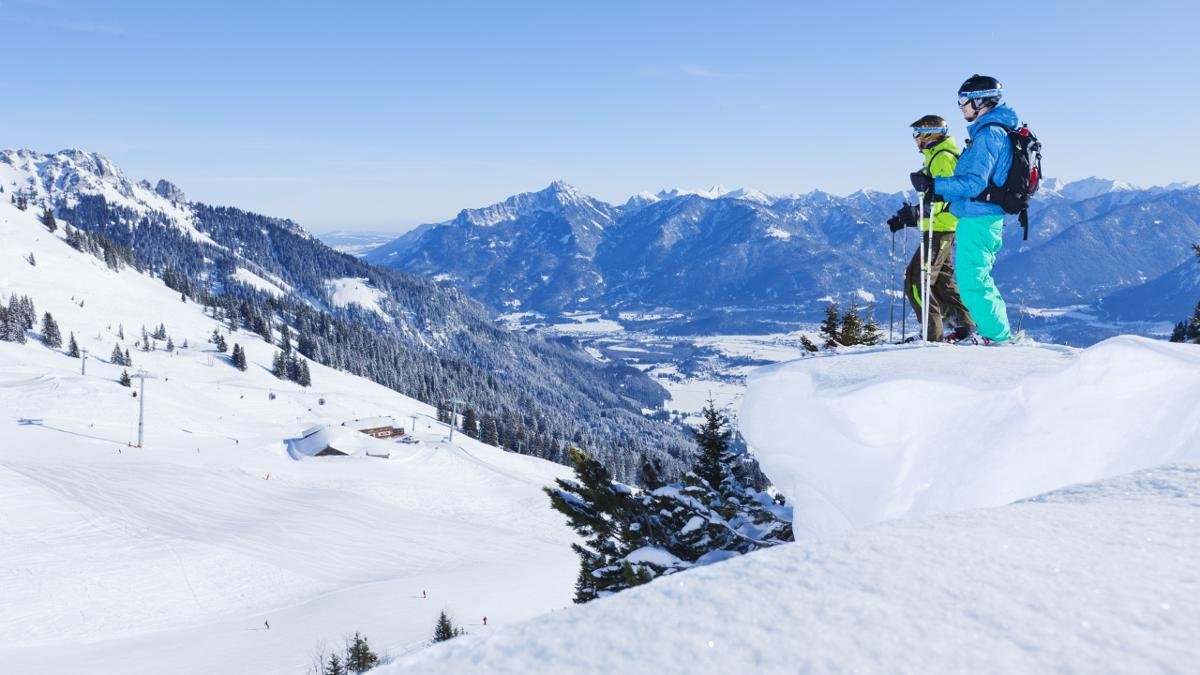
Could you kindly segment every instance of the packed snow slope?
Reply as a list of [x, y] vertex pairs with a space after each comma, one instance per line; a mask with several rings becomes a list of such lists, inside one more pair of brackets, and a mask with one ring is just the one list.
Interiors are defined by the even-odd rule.
[[795, 507], [797, 542], [659, 579], [648, 585], [490, 634], [451, 641], [379, 670], [383, 673], [554, 673], [1043, 672], [1193, 672], [1200, 659], [1200, 573], [1200, 348], [1120, 337], [1081, 351], [1051, 346], [997, 348], [937, 346], [853, 350], [762, 368], [751, 378], [740, 416], [743, 431], [768, 474]]
[[[39, 320], [47, 310], [58, 320], [65, 346], [70, 332], [91, 355], [85, 364], [41, 343], [32, 330], [27, 345], [0, 341], [0, 673], [302, 673], [318, 644], [339, 648], [345, 635], [362, 630], [376, 649], [397, 655], [422, 647], [443, 608], [472, 630], [486, 614], [490, 629], [569, 605], [577, 568], [572, 535], [540, 489], [571, 472], [563, 466], [501, 451], [456, 433], [451, 444], [430, 407], [365, 380], [311, 363], [312, 388], [278, 380], [268, 371], [277, 348], [242, 330], [226, 338], [246, 349], [250, 368], [241, 373], [206, 340], [219, 324], [160, 282], [128, 268], [117, 273], [39, 225], [35, 213], [18, 210], [0, 199], [0, 300], [12, 294], [32, 296]], [[390, 414], [420, 442], [413, 444], [362, 439], [390, 457], [301, 457], [287, 449], [309, 426]], [[142, 398], [116, 382], [123, 369], [108, 362], [116, 342], [150, 375]], [[143, 352], [133, 342], [162, 323], [178, 349]], [[136, 448], [138, 405], [145, 401], [145, 448]]]
[[1178, 464], [1060, 490], [1013, 505], [879, 524], [833, 540], [789, 544], [673, 575], [607, 598], [483, 635], [455, 639], [378, 670], [373, 675], [410, 673], [499, 674], [559, 673], [607, 675], [611, 673], [702, 674], [751, 673], [1193, 673], [1200, 658], [1200, 573], [1200, 464]]
[[960, 347], [947, 345], [870, 349], [810, 358], [760, 369], [751, 376], [741, 412], [742, 432], [776, 486], [794, 502], [796, 533], [822, 536], [885, 520], [1004, 504], [1070, 484], [1091, 481], [1177, 460], [1200, 460], [1200, 348], [1127, 336], [1114, 338], [1082, 350], [1054, 346]]

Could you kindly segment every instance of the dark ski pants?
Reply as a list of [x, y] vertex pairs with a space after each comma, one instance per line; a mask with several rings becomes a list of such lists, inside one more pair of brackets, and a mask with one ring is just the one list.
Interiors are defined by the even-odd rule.
[[[959, 294], [952, 257], [955, 239], [955, 232], [934, 232], [932, 239], [932, 260], [930, 268], [930, 291], [928, 341], [939, 341], [943, 339], [944, 323], [947, 318], [956, 326], [974, 331], [974, 323]], [[922, 311], [921, 284], [921, 249], [917, 248], [905, 272], [905, 294], [914, 310], [919, 323]]]

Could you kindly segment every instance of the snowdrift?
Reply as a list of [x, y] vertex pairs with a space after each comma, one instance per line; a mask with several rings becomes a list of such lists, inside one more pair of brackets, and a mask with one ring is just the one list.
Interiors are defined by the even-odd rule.
[[743, 432], [768, 477], [794, 503], [797, 536], [828, 536], [880, 521], [1004, 504], [1070, 484], [1091, 481], [1177, 460], [1200, 460], [1200, 348], [1126, 336], [1114, 338], [1084, 350], [1052, 346], [998, 348], [941, 346], [873, 349], [805, 359], [760, 369], [751, 377], [740, 415]]
[[1200, 580], [1193, 567], [1200, 556], [1200, 533], [1195, 516], [1200, 505], [1200, 464], [1170, 466], [1059, 491], [1015, 505], [880, 524], [834, 540], [785, 545], [659, 579], [647, 585], [483, 635], [455, 639], [378, 670], [371, 675], [411, 673], [499, 674], [722, 673], [885, 673], [1190, 672], [1199, 660]]

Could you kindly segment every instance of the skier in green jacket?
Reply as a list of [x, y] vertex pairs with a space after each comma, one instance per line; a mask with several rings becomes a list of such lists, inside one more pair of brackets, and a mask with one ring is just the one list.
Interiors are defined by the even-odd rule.
[[[932, 250], [929, 271], [929, 322], [926, 341], [955, 341], [970, 335], [976, 330], [968, 312], [961, 299], [956, 281], [952, 256], [958, 219], [950, 212], [948, 203], [941, 201], [928, 201], [924, 207], [925, 217], [919, 224], [922, 237], [932, 227]], [[955, 141], [948, 133], [947, 121], [937, 115], [925, 115], [911, 124], [916, 145], [924, 157], [922, 172], [931, 177], [953, 176], [959, 155]], [[906, 269], [904, 287], [906, 296], [919, 317], [922, 312], [921, 263], [923, 255], [919, 246]], [[904, 227], [917, 227], [918, 207], [906, 202], [888, 222], [893, 233]], [[946, 318], [954, 323], [954, 331], [949, 335], [944, 335]]]

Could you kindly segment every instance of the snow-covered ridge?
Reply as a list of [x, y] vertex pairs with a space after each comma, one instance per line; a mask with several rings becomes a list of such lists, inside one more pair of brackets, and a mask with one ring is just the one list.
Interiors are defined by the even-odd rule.
[[136, 213], [158, 212], [165, 215], [198, 238], [208, 238], [194, 229], [194, 217], [182, 192], [168, 181], [160, 180], [155, 188], [146, 181], [133, 182], [104, 155], [75, 149], [63, 150], [53, 154], [43, 154], [24, 149], [18, 150], [0, 150], [0, 183], [7, 192], [25, 194], [34, 204], [75, 206], [80, 195], [103, 196], [108, 203], [126, 208]]

